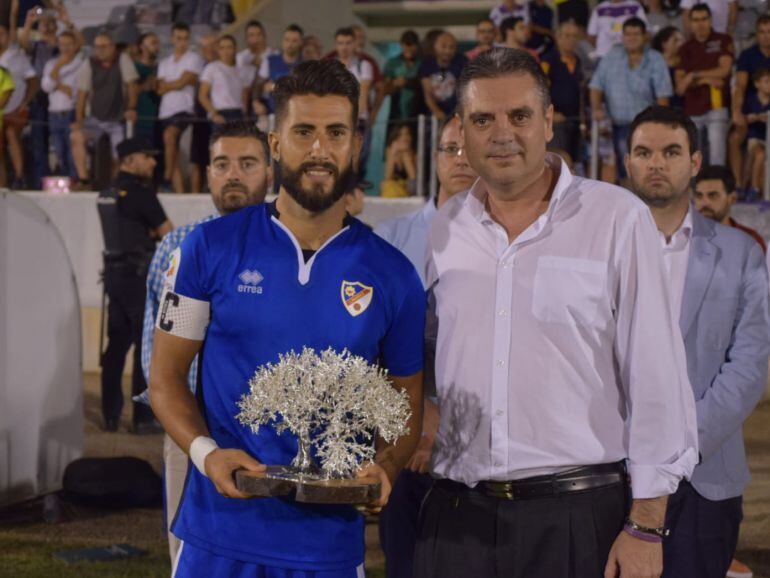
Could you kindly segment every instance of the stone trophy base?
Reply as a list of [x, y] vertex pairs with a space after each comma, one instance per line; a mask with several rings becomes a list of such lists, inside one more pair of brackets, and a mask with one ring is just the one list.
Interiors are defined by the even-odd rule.
[[258, 497], [274, 497], [291, 496], [295, 501], [303, 503], [353, 504], [365, 504], [379, 498], [382, 484], [375, 478], [325, 479], [309, 474], [302, 474], [290, 466], [267, 466], [265, 472], [251, 472], [240, 470], [236, 472], [236, 486], [240, 491]]

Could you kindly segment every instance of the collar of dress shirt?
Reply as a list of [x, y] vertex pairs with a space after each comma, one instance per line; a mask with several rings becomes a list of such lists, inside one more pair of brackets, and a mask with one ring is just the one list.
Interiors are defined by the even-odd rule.
[[[551, 196], [548, 208], [541, 218], [549, 219], [562, 199], [566, 190], [571, 184], [573, 177], [569, 169], [560, 156], [553, 153], [547, 153], [545, 161], [551, 170], [559, 173], [559, 176]], [[490, 216], [486, 209], [486, 199], [488, 194], [483, 179], [479, 178], [470, 189], [464, 203], [466, 208], [479, 222], [492, 221]]]
[[690, 205], [683, 221], [679, 227], [671, 237], [669, 242], [666, 242], [666, 238], [662, 232], [659, 232], [659, 234], [664, 250], [671, 251], [679, 250], [685, 247], [691, 238], [692, 236], [693, 225], [692, 214], [692, 205]]

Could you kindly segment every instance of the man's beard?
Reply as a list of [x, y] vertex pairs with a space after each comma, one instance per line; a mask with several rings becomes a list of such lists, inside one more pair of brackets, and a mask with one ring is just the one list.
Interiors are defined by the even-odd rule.
[[[279, 162], [278, 167], [279, 172], [278, 177], [282, 188], [304, 209], [313, 213], [322, 213], [339, 201], [348, 191], [352, 190], [355, 180], [355, 174], [351, 163], [340, 173], [338, 167], [330, 163], [320, 163], [306, 162], [301, 164], [295, 171], [282, 162]], [[314, 168], [320, 168], [330, 171], [334, 180], [333, 187], [329, 193], [324, 193], [324, 185], [320, 184], [314, 186], [309, 190], [302, 187], [301, 180], [304, 172]]]
[[709, 219], [719, 222], [723, 222], [727, 216], [730, 210], [724, 210], [718, 213], [709, 207], [705, 207], [700, 210], [701, 214]]
[[[676, 192], [672, 181], [666, 180], [666, 186], [649, 186], [645, 183], [639, 183], [629, 175], [631, 178], [631, 184], [633, 192], [649, 207], [662, 208], [666, 207], [677, 201], [682, 196]], [[687, 193], [686, 189], [683, 194]]]
[[[233, 213], [245, 207], [252, 205], [257, 204], [258, 195], [258, 191], [249, 191], [244, 184], [237, 181], [229, 181], [223, 186], [219, 195], [214, 197], [214, 202], [217, 209], [220, 214], [225, 215]], [[232, 192], [240, 192], [240, 195], [227, 195]]]

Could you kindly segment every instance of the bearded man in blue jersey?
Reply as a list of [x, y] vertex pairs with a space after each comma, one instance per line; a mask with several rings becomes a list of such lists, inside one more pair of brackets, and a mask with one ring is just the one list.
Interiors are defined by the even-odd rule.
[[[386, 504], [394, 479], [412, 453], [420, 436], [425, 298], [420, 279], [407, 258], [345, 212], [345, 193], [350, 187], [360, 143], [355, 131], [359, 90], [356, 79], [338, 61], [312, 61], [298, 65], [290, 75], [279, 80], [275, 86], [276, 131], [269, 136], [271, 154], [279, 171], [280, 191], [276, 202], [252, 207], [198, 226], [172, 258], [157, 323], [150, 378], [151, 404], [167, 432], [192, 460], [179, 510], [171, 530], [183, 541], [174, 569], [174, 577], [297, 578], [363, 578], [364, 518], [353, 506], [300, 504], [285, 498], [242, 499], [248, 497], [236, 488], [233, 476], [237, 469], [260, 471], [267, 464], [289, 464], [297, 451], [296, 437], [263, 426], [257, 435], [236, 420], [237, 402], [248, 389], [248, 380], [260, 365], [278, 361], [280, 354], [304, 348], [346, 350], [387, 368], [394, 386], [407, 392], [411, 403], [410, 434], [391, 446], [378, 440], [375, 463], [363, 464], [358, 474], [377, 477], [384, 488], [380, 499], [367, 505], [374, 512]], [[185, 383], [189, 364], [200, 350], [202, 359], [197, 401]], [[352, 285], [368, 289], [366, 300], [346, 301], [342, 288]]]

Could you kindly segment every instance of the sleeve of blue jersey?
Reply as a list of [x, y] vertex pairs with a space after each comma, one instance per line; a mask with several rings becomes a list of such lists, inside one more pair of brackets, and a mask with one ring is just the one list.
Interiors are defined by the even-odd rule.
[[383, 341], [382, 349], [384, 365], [392, 376], [403, 377], [413, 375], [422, 370], [424, 363], [424, 333], [426, 309], [426, 296], [422, 282], [413, 266], [404, 256], [398, 253], [398, 261], [401, 266], [396, 268], [394, 278], [398, 280], [391, 297], [394, 299], [394, 316]]
[[172, 278], [172, 291], [179, 295], [202, 301], [209, 302], [209, 277], [208, 248], [205, 235], [206, 223], [195, 228], [185, 239], [179, 249], [180, 253], [178, 263], [178, 270]]

